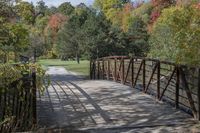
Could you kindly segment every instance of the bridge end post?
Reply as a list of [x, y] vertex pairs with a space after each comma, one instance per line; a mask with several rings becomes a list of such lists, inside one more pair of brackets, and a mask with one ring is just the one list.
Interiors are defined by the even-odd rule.
[[134, 58], [132, 58], [131, 71], [131, 86], [134, 87]]
[[124, 62], [124, 58], [122, 58], [122, 76], [121, 83], [124, 84], [125, 84], [125, 79], [124, 78], [125, 74], [125, 70], [124, 66], [125, 68], [124, 64], [125, 66]]
[[145, 80], [146, 76], [146, 62], [144, 58], [143, 61], [143, 92], [145, 92], [146, 84], [146, 78]]
[[98, 59], [97, 62], [97, 70], [98, 68], [97, 73], [97, 78], [99, 81], [100, 77], [100, 63]]
[[157, 99], [160, 99], [160, 61], [157, 61]]
[[176, 67], [176, 86], [175, 99], [175, 107], [178, 108], [179, 106], [179, 96], [180, 82], [180, 70], [179, 72], [180, 69], [178, 65]]
[[200, 67], [198, 70], [198, 85], [197, 96], [198, 106], [197, 104], [198, 108], [198, 119], [200, 122]]
[[37, 122], [37, 102], [36, 97], [37, 99], [36, 95], [37, 91], [36, 80], [36, 73], [35, 69], [33, 69], [32, 76], [32, 94], [33, 92], [32, 106], [33, 112], [32, 113], [33, 117], [32, 115], [33, 120], [33, 124], [35, 124], [36, 126]]

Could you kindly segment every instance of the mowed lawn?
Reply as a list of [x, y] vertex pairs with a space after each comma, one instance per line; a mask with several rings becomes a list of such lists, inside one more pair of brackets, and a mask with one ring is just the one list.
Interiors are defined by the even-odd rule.
[[66, 68], [67, 70], [79, 73], [80, 74], [87, 76], [89, 76], [89, 62], [88, 60], [84, 60], [80, 61], [80, 64], [79, 64], [75, 61], [62, 61], [59, 59], [43, 59], [36, 62], [38, 63], [44, 66], [44, 67], [53, 66], [62, 66]]

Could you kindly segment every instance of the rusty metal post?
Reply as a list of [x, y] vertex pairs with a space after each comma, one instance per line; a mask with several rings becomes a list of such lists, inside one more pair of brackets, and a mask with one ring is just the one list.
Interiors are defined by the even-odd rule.
[[144, 58], [143, 61], [143, 90], [145, 93], [146, 84], [145, 80], [146, 76], [146, 72], [145, 67], [146, 69], [146, 62]]
[[90, 60], [90, 78], [92, 81], [92, 60]]
[[110, 78], [110, 60], [108, 58], [108, 62], [107, 66], [108, 70], [107, 75], [107, 80], [111, 79]]
[[33, 124], [37, 124], [37, 111], [36, 106], [37, 108], [37, 104], [36, 97], [37, 99], [36, 94], [37, 89], [36, 82], [36, 73], [35, 69], [33, 69], [32, 76], [32, 85], [33, 83], [32, 87], [33, 99], [32, 98], [33, 111], [33, 115], [32, 113], [33, 117]]
[[102, 61], [102, 78], [104, 81], [104, 58]]
[[180, 81], [180, 77], [179, 66], [176, 66], [176, 88], [175, 101], [175, 107], [178, 108], [179, 106], [179, 93]]
[[179, 70], [180, 74], [184, 89], [185, 89], [186, 94], [188, 98], [189, 103], [193, 114], [194, 118], [197, 119], [197, 113], [198, 115], [196, 107], [194, 103], [194, 101], [192, 97], [192, 94], [191, 94], [189, 86], [186, 78], [186, 74], [185, 73], [181, 67], [179, 67]]
[[96, 77], [96, 61], [97, 60], [93, 61], [93, 78], [95, 81]]
[[131, 84], [133, 88], [134, 84], [133, 86], [134, 82], [134, 58], [132, 58], [132, 62], [131, 69], [132, 67], [131, 76]]
[[97, 70], [98, 68], [97, 73], [97, 79], [100, 79], [100, 67], [99, 60], [97, 60], [97, 66], [98, 64], [97, 68], [98, 66]]
[[114, 78], [116, 82], [117, 80], [117, 59], [115, 57], [114, 62]]
[[197, 104], [198, 107], [198, 119], [200, 122], [200, 69], [198, 69], [198, 91], [197, 91], [198, 105]]
[[159, 100], [160, 96], [160, 61], [158, 61], [157, 64], [157, 97]]
[[124, 84], [125, 84], [124, 77], [125, 73], [124, 68], [125, 63], [124, 65], [124, 58], [122, 58], [122, 78], [121, 83]]

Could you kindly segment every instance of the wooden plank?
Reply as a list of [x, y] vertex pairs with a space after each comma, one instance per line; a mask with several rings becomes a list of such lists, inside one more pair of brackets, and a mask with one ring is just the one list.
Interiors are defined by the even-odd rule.
[[195, 106], [194, 103], [190, 90], [186, 79], [185, 74], [181, 67], [180, 68], [180, 74], [183, 86], [186, 92], [188, 98], [189, 104], [190, 102], [190, 107], [191, 107], [194, 118], [197, 118], [197, 111]]

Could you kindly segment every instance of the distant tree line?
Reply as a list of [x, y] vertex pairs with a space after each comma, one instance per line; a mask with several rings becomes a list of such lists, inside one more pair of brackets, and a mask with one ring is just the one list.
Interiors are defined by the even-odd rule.
[[80, 58], [88, 59], [114, 55], [145, 56], [187, 64], [196, 65], [200, 65], [200, 4], [199, 0], [150, 0], [145, 2], [140, 0], [136, 1], [126, 0], [95, 0], [94, 5], [89, 7], [82, 3], [76, 6], [72, 6], [69, 2], [65, 2], [57, 7], [49, 7], [45, 5], [45, 2], [40, 1], [35, 5], [19, 0], [2, 0], [0, 3], [0, 34], [0, 56], [5, 62], [15, 57], [16, 62], [20, 54], [31, 56], [35, 53], [37, 57], [52, 58], [60, 58], [64, 60], [71, 59], [77, 59], [78, 62]]

